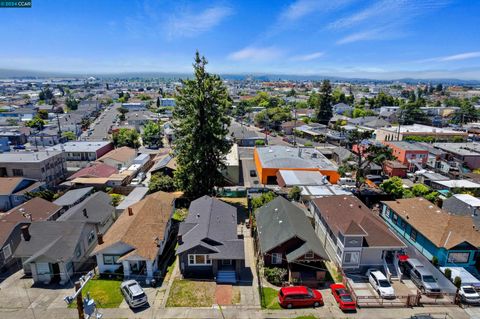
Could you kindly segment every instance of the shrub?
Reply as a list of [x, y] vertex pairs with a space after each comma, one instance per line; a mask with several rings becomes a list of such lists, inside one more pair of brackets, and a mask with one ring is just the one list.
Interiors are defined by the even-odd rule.
[[453, 283], [454, 283], [454, 285], [458, 288], [462, 287], [461, 286], [462, 281], [460, 277], [458, 276], [456, 276]]
[[256, 197], [252, 198], [251, 202], [252, 208], [254, 211], [259, 208], [276, 198], [276, 194], [271, 191], [270, 191], [266, 193], [262, 193], [259, 197]]
[[312, 147], [313, 146], [312, 142], [308, 141], [307, 140], [304, 144], [304, 147]]
[[277, 267], [273, 267], [271, 268], [268, 267], [264, 268], [264, 275], [268, 282], [269, 282], [275, 285], [281, 285], [287, 274], [288, 273], [286, 269], [281, 268]]
[[444, 273], [447, 279], [448, 278], [450, 281], [451, 279], [451, 269], [447, 268], [445, 269], [445, 273]]
[[288, 194], [288, 198], [291, 200], [295, 201], [299, 201], [301, 197], [301, 191], [302, 191], [300, 187], [296, 186], [292, 187], [294, 188], [291, 188]]
[[256, 140], [255, 143], [256, 146], [263, 146], [265, 145], [265, 141], [263, 140]]
[[432, 259], [432, 263], [436, 268], [438, 265], [438, 258], [435, 256], [433, 256]]
[[114, 207], [118, 206], [121, 201], [122, 201], [123, 197], [121, 194], [117, 194], [113, 193], [111, 195], [110, 193], [111, 199], [111, 203]]

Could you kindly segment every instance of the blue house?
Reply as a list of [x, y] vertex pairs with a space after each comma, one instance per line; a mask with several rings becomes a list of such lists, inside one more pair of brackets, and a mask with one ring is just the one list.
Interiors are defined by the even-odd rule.
[[387, 223], [396, 233], [402, 237], [411, 245], [415, 247], [425, 256], [431, 260], [435, 256], [438, 260], [439, 266], [462, 267], [475, 266], [479, 254], [480, 238], [480, 233], [474, 225], [471, 216], [462, 216], [452, 215], [423, 198], [411, 198], [383, 202], [381, 215]]

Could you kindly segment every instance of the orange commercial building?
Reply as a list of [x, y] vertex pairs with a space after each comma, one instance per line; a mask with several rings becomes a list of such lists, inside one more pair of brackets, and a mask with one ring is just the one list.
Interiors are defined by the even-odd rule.
[[429, 151], [415, 143], [413, 143], [402, 141], [385, 141], [384, 144], [391, 148], [396, 159], [403, 164], [409, 165], [413, 162], [423, 165], [427, 163]]
[[305, 171], [320, 172], [331, 183], [336, 184], [340, 177], [337, 166], [317, 150], [313, 148], [288, 147], [286, 146], [275, 145], [266, 147], [256, 147], [254, 151], [254, 160], [259, 179], [262, 184], [277, 184], [277, 173], [281, 170], [290, 170]]

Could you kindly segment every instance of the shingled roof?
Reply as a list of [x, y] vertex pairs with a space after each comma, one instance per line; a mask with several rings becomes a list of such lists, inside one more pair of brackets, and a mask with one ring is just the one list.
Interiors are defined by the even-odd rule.
[[346, 235], [355, 235], [364, 236], [365, 245], [369, 247], [405, 247], [403, 243], [387, 226], [380, 217], [376, 215], [355, 196], [350, 196], [336, 195], [334, 196], [328, 196], [314, 199], [313, 202], [318, 209], [323, 219], [330, 227], [337, 237], [339, 233]]
[[211, 250], [210, 259], [244, 259], [244, 247], [243, 240], [237, 238], [237, 208], [218, 199], [207, 196], [203, 196], [193, 201], [190, 205], [189, 210], [189, 214], [184, 222], [180, 226], [179, 233], [182, 237], [182, 242], [177, 250], [177, 255], [199, 245]]
[[[163, 239], [167, 225], [171, 217], [175, 198], [173, 194], [162, 192], [157, 192], [147, 196], [125, 210], [118, 219], [106, 233], [103, 238], [103, 244], [97, 245], [91, 255], [95, 255], [105, 249], [117, 243], [123, 243], [133, 248], [129, 255], [134, 254], [149, 260], [154, 260], [158, 252], [157, 239]], [[131, 207], [133, 216], [127, 212]]]
[[470, 216], [464, 216], [452, 215], [423, 198], [409, 198], [407, 199], [399, 199], [395, 201], [387, 201], [383, 202], [415, 229], [438, 247], [442, 247], [450, 249], [464, 242], [467, 242], [476, 247], [480, 247], [480, 232], [476, 229]]
[[263, 254], [295, 237], [305, 241], [302, 245], [291, 251], [287, 255], [287, 260], [292, 261], [304, 255], [308, 252], [312, 252], [325, 259], [329, 258], [324, 249], [304, 211], [300, 207], [284, 198], [281, 195], [258, 209], [256, 213], [256, 218], [260, 247]]

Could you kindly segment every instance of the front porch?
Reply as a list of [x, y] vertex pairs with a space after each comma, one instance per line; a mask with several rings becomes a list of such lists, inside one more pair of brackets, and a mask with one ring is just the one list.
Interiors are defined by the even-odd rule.
[[132, 279], [142, 283], [150, 284], [151, 280], [154, 278], [154, 274], [157, 270], [157, 265], [156, 261], [152, 261], [143, 259], [125, 259], [121, 261], [123, 268], [124, 279]]
[[316, 288], [323, 287], [328, 279], [326, 266], [324, 265], [323, 261], [311, 261], [313, 262], [295, 263], [288, 263], [288, 280], [290, 284], [297, 285], [302, 285], [307, 286], [312, 288]]

